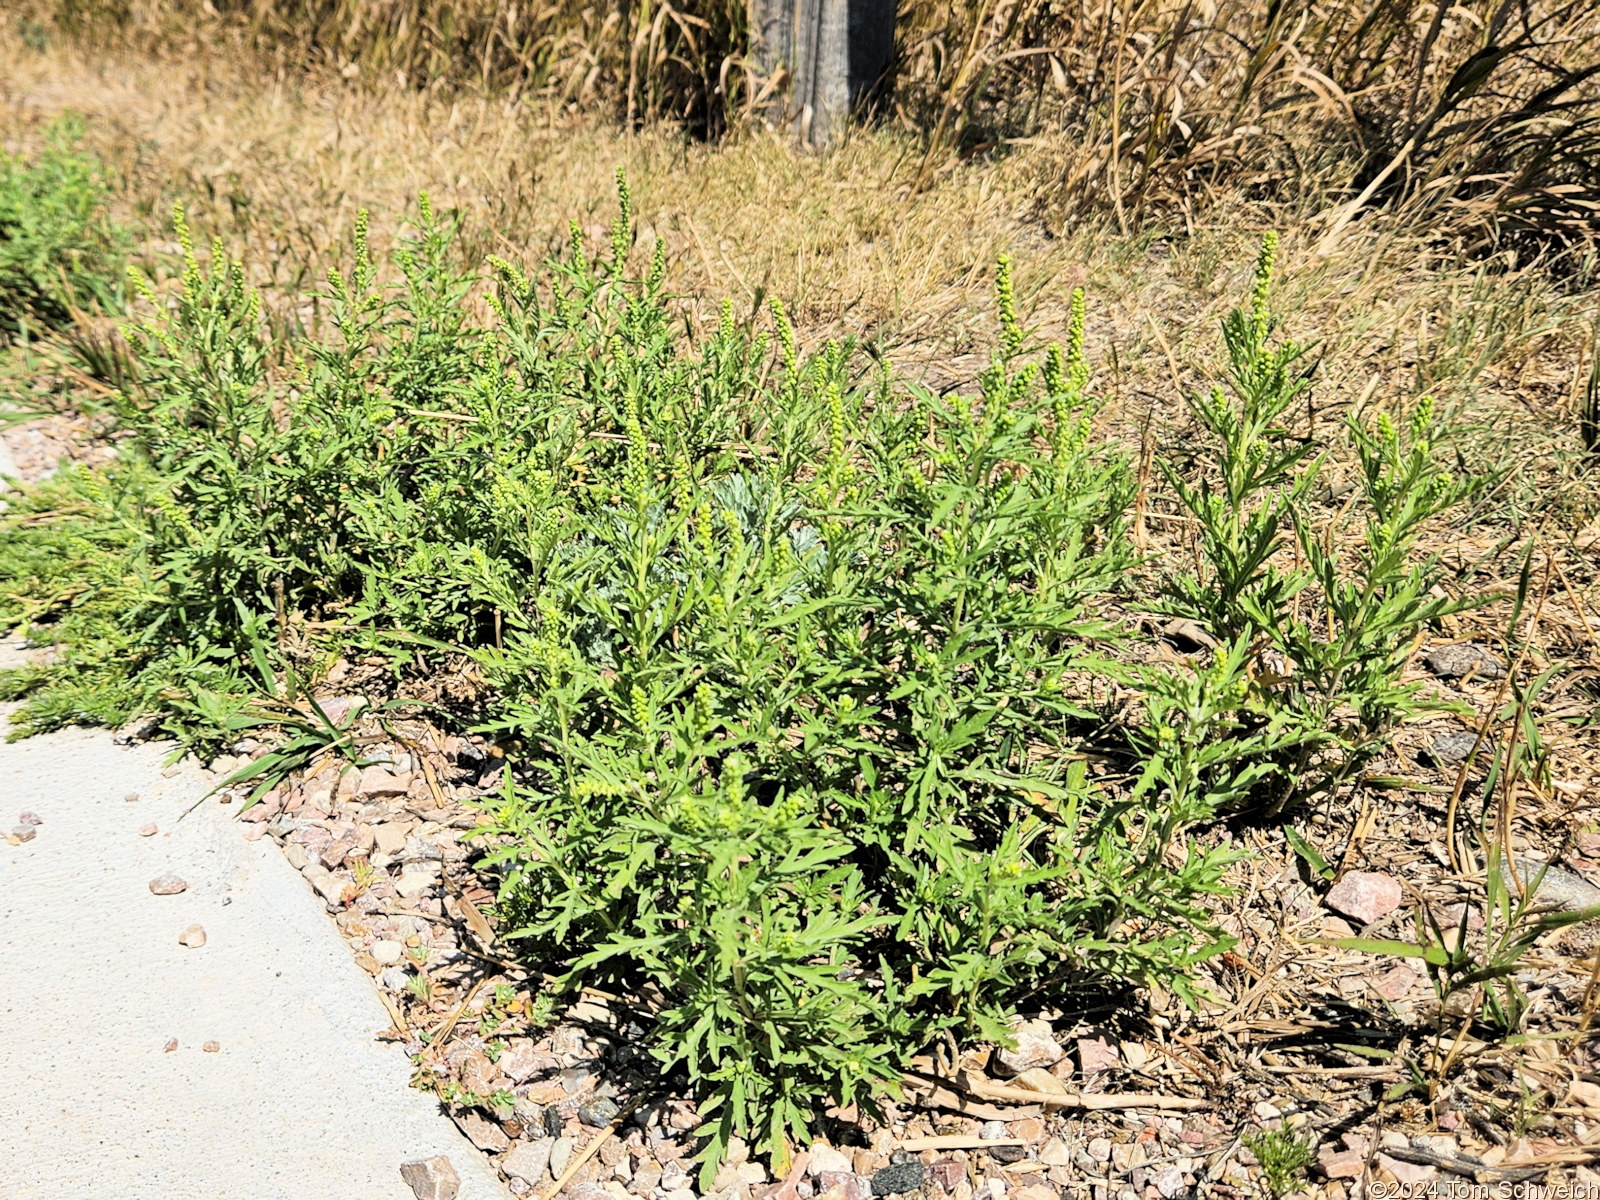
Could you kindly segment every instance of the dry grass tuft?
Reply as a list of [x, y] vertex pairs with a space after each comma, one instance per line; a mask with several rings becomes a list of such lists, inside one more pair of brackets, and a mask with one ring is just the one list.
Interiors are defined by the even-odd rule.
[[[1222, 0], [1104, 0], [1072, 6], [1040, 0], [903, 0], [898, 21], [896, 66], [880, 100], [918, 140], [917, 188], [964, 158], [1018, 139], [1045, 145], [1046, 210], [1058, 217], [1102, 205], [1125, 233], [1180, 210], [1187, 218], [1241, 187], [1264, 199], [1325, 192], [1346, 206], [1327, 205], [1322, 235], [1335, 239], [1348, 221], [1372, 206], [1478, 254], [1505, 242], [1592, 245], [1600, 228], [1600, 18], [1587, 0], [1471, 0], [1447, 7], [1408, 0], [1322, 0], [1262, 6]], [[82, 44], [131, 46], [181, 62], [244, 50], [285, 74], [338, 74], [378, 89], [494, 88], [511, 97], [534, 96], [550, 111], [676, 122], [705, 135], [752, 126], [779, 82], [754, 67], [745, 5], [728, 0], [649, 0], [600, 6], [562, 0], [536, 6], [476, 0], [30, 0], [21, 26], [38, 45], [60, 32]]]

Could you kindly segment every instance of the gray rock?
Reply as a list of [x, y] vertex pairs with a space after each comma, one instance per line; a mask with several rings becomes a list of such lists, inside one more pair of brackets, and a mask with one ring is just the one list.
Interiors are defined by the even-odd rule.
[[396, 966], [387, 968], [379, 974], [379, 980], [382, 986], [388, 990], [397, 992], [405, 989], [408, 981], [408, 974], [403, 968]]
[[852, 1161], [849, 1156], [830, 1146], [815, 1142], [811, 1148], [807, 1169], [807, 1173], [814, 1179], [824, 1172], [848, 1172], [852, 1170]]
[[377, 852], [392, 856], [399, 855], [406, 845], [409, 826], [403, 823], [383, 823], [373, 828], [374, 845]]
[[767, 1182], [766, 1169], [758, 1162], [745, 1161], [737, 1163], [725, 1163], [719, 1170], [711, 1189], [713, 1193], [750, 1195], [750, 1190]]
[[640, 1162], [633, 1171], [631, 1181], [635, 1185], [631, 1190], [638, 1195], [649, 1195], [659, 1186], [663, 1173], [661, 1165], [648, 1158]]
[[444, 855], [443, 849], [433, 841], [420, 836], [409, 836], [406, 840], [400, 856], [403, 862], [412, 863], [442, 862]]
[[563, 1122], [560, 1112], [552, 1106], [545, 1108], [543, 1116], [545, 1134], [552, 1138], [558, 1138], [562, 1136]]
[[367, 703], [364, 697], [352, 695], [336, 695], [323, 698], [319, 698], [317, 702], [330, 722], [342, 727], [354, 711]]
[[749, 1187], [739, 1173], [739, 1167], [742, 1163], [723, 1163], [717, 1170], [717, 1178], [713, 1179], [710, 1188], [711, 1195], [721, 1195], [736, 1189], [740, 1186]]
[[1398, 908], [1404, 896], [1398, 880], [1381, 872], [1350, 872], [1341, 878], [1328, 893], [1325, 900], [1328, 907], [1365, 925], [1369, 925]]
[[1470, 643], [1458, 643], [1435, 648], [1424, 656], [1423, 661], [1430, 671], [1442, 678], [1457, 679], [1469, 677], [1478, 680], [1497, 679], [1505, 674], [1505, 667], [1499, 660], [1477, 645]]
[[345, 881], [341, 878], [317, 864], [307, 864], [302, 873], [307, 880], [331, 907], [341, 904]]
[[620, 1112], [618, 1105], [609, 1099], [600, 1098], [580, 1106], [578, 1110], [579, 1120], [585, 1125], [596, 1128], [606, 1128]]
[[154, 895], [172, 895], [181, 893], [187, 889], [187, 885], [185, 881], [175, 874], [168, 873], [160, 876], [150, 882], [149, 889]]
[[1425, 1134], [1412, 1137], [1411, 1146], [1416, 1149], [1425, 1150], [1444, 1157], [1455, 1158], [1460, 1154], [1460, 1148], [1455, 1138], [1449, 1135]]
[[843, 1200], [869, 1200], [873, 1193], [871, 1181], [851, 1172], [838, 1172], [828, 1171], [817, 1176], [816, 1185], [822, 1193], [827, 1193], [837, 1188]]
[[547, 1137], [531, 1141], [520, 1142], [499, 1163], [501, 1170], [509, 1177], [522, 1180], [529, 1184], [538, 1185], [545, 1179], [555, 1140]]
[[1052, 1036], [1048, 1025], [1042, 1022], [1029, 1022], [1014, 1031], [1016, 1047], [1000, 1049], [996, 1057], [1001, 1071], [1010, 1075], [1019, 1075], [1031, 1069], [1051, 1067], [1065, 1057], [1066, 1051]]
[[566, 1168], [570, 1159], [574, 1146], [573, 1139], [564, 1136], [555, 1138], [550, 1153], [549, 1168], [553, 1177], [559, 1177]]
[[1519, 858], [1516, 864], [1516, 872], [1525, 888], [1534, 889], [1533, 904], [1537, 907], [1553, 908], [1562, 912], [1576, 912], [1600, 905], [1600, 889], [1577, 874], [1527, 858]]
[[1172, 1200], [1185, 1189], [1183, 1174], [1176, 1166], [1167, 1166], [1151, 1172], [1147, 1181], [1154, 1186], [1164, 1200]]
[[27, 842], [33, 840], [36, 836], [36, 829], [30, 825], [18, 825], [11, 830], [10, 836], [18, 842]]
[[297, 870], [304, 870], [311, 860], [304, 847], [296, 843], [286, 843], [283, 848], [284, 857], [291, 867]]
[[871, 1176], [871, 1191], [874, 1196], [896, 1195], [911, 1192], [922, 1184], [926, 1171], [924, 1164], [914, 1159], [902, 1163], [892, 1164], [877, 1171]]
[[394, 882], [395, 893], [403, 899], [414, 900], [423, 896], [430, 892], [434, 886], [436, 880], [432, 876], [413, 873], [404, 873]]
[[1058, 1137], [1053, 1137], [1039, 1150], [1039, 1161], [1046, 1166], [1070, 1166], [1072, 1161], [1072, 1156], [1067, 1143]]
[[565, 1092], [570, 1096], [575, 1095], [586, 1089], [596, 1072], [586, 1066], [575, 1066], [561, 1070], [558, 1077]]
[[359, 794], [365, 798], [381, 798], [405, 796], [409, 788], [411, 780], [409, 773], [403, 774], [392, 773], [383, 766], [374, 765], [364, 769], [360, 777], [358, 788]]
[[301, 844], [311, 859], [319, 859], [323, 850], [332, 845], [335, 840], [332, 830], [313, 821], [307, 820], [299, 823], [293, 833], [288, 836], [287, 842]]
[[517, 1084], [522, 1084], [532, 1077], [539, 1068], [540, 1056], [537, 1050], [537, 1043], [531, 1038], [513, 1039], [499, 1059], [497, 1064], [505, 1075]]
[[345, 838], [340, 838], [331, 842], [319, 851], [317, 856], [319, 861], [330, 870], [335, 869], [343, 864], [354, 848], [353, 839]]
[[1466, 759], [1478, 742], [1476, 734], [1467, 732], [1456, 731], [1438, 733], [1424, 752], [1430, 761], [1439, 766], [1457, 764]]
[[1080, 1073], [1087, 1077], [1099, 1072], [1117, 1069], [1120, 1065], [1120, 1051], [1101, 1035], [1094, 1038], [1081, 1037], [1077, 1039], [1077, 1047]]
[[446, 1156], [439, 1155], [425, 1160], [417, 1160], [405, 1163], [399, 1169], [404, 1182], [410, 1186], [417, 1200], [456, 1200], [460, 1190], [460, 1178]]

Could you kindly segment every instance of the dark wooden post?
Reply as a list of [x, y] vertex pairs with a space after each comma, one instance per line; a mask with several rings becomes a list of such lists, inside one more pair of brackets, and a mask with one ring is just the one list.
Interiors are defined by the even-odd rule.
[[851, 109], [881, 79], [893, 53], [895, 0], [751, 0], [752, 32], [757, 60], [767, 72], [786, 66], [790, 76], [787, 95], [781, 98], [783, 122], [794, 127], [802, 144], [820, 148], [844, 126]]

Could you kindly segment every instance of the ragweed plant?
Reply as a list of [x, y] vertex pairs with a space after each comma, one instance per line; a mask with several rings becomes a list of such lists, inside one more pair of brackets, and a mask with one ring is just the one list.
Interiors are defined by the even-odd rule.
[[17, 334], [26, 324], [36, 330], [69, 324], [74, 308], [116, 312], [122, 308], [122, 263], [127, 236], [110, 222], [105, 211], [108, 188], [98, 164], [76, 148], [83, 131], [82, 118], [69, 114], [57, 118], [46, 132], [44, 151], [31, 163], [0, 153], [0, 335]]
[[[1228, 323], [1235, 397], [1196, 406], [1220, 446], [1204, 483], [1174, 485], [1205, 528], [1206, 567], [1167, 599], [1215, 632], [1215, 662], [1147, 678], [1133, 787], [1091, 780], [1083, 751], [1107, 726], [1091, 697], [1120, 633], [1101, 604], [1135, 559], [1125, 526], [1134, 487], [1126, 454], [1097, 438], [1083, 294], [1074, 295], [1065, 347], [1035, 347], [1017, 309], [1009, 260], [997, 266], [998, 343], [973, 392], [936, 393], [902, 382], [842, 340], [809, 352], [776, 300], [757, 331], [724, 317], [699, 344], [688, 344], [666, 293], [662, 248], [637, 279], [626, 182], [608, 245], [593, 253], [579, 230], [537, 273], [500, 259], [478, 280], [452, 266], [450, 225], [423, 200], [386, 276], [371, 259], [361, 220], [347, 262], [322, 291], [327, 336], [274, 344], [240, 266], [196, 250], [178, 212], [184, 267], [171, 300], [147, 289], [136, 379], [119, 400], [126, 452], [115, 469], [50, 485], [76, 498], [47, 512], [44, 492], [7, 509], [0, 603], [7, 618], [102, 647], [66, 655], [87, 670], [27, 677], [36, 727], [84, 711], [68, 699], [95, 685], [99, 720], [158, 703], [179, 733], [223, 739], [285, 707], [307, 681], [290, 660], [296, 641], [389, 654], [397, 675], [414, 669], [419, 648], [470, 655], [493, 690], [474, 716], [516, 751], [482, 818], [496, 848], [478, 867], [500, 878], [501, 938], [576, 983], [594, 981], [659, 997], [652, 1053], [698, 1091], [706, 1184], [735, 1136], [771, 1154], [778, 1174], [829, 1104], [878, 1105], [911, 1057], [935, 1038], [1007, 1040], [1018, 1002], [1083, 980], [1153, 981], [1191, 999], [1190, 967], [1227, 944], [1206, 911], [1229, 859], [1194, 842], [1192, 827], [1282, 781], [1350, 720], [1313, 725], [1395, 664], [1398, 640], [1429, 613], [1428, 570], [1407, 565], [1417, 526], [1449, 502], [1422, 429], [1361, 442], [1374, 507], [1368, 554], [1353, 573], [1327, 553], [1295, 573], [1275, 560], [1306, 498], [1305, 449], [1280, 444], [1300, 351], [1270, 344], [1265, 260], [1251, 308]], [[303, 720], [257, 783], [295, 757], [349, 748], [342, 727]], [[1319, 589], [1330, 598], [1332, 645], [1294, 614], [1292, 601]], [[1268, 688], [1258, 656], [1269, 641], [1300, 664], [1291, 686]], [[1356, 708], [1365, 729], [1408, 702], [1403, 689]], [[413, 992], [432, 995], [419, 946]], [[494, 320], [470, 319], [475, 287]]]
[[481, 656], [506, 697], [498, 728], [524, 745], [523, 785], [508, 785], [490, 823], [513, 840], [491, 860], [507, 875], [501, 903], [530, 952], [579, 947], [574, 976], [651, 981], [669, 1001], [657, 1026], [662, 1063], [684, 1069], [702, 1092], [707, 1182], [732, 1136], [750, 1137], [782, 1163], [826, 1103], [877, 1103], [910, 1054], [947, 1029], [965, 1037], [1005, 1038], [1018, 991], [1083, 976], [1174, 980], [1217, 940], [1197, 900], [1216, 885], [1223, 861], [1195, 852], [1167, 865], [1184, 825], [1153, 810], [1154, 796], [1122, 804], [1092, 785], [1070, 757], [1074, 725], [1089, 718], [1070, 681], [1111, 631], [1088, 608], [1131, 558], [1122, 525], [1131, 487], [1125, 458], [1091, 441], [1080, 333], [1048, 373], [1029, 357], [1002, 263], [997, 286], [1003, 336], [977, 396], [942, 397], [883, 378], [853, 379], [851, 347], [832, 343], [805, 360], [780, 305], [772, 305], [776, 395], [764, 394], [765, 345], [724, 322], [698, 357], [679, 352], [658, 310], [586, 286], [553, 263], [562, 312], [590, 308], [564, 335], [602, 348], [596, 413], [615, 435], [581, 450], [594, 475], [565, 487], [569, 535], [537, 576], [538, 593], [500, 649]]
[[1434, 446], [1439, 429], [1432, 399], [1422, 398], [1402, 429], [1385, 413], [1369, 427], [1352, 415], [1346, 426], [1360, 469], [1354, 503], [1362, 528], [1352, 550], [1335, 549], [1331, 522], [1313, 517], [1309, 507], [1323, 461], [1312, 442], [1289, 434], [1286, 415], [1309, 386], [1309, 373], [1299, 368], [1307, 348], [1288, 339], [1275, 343], [1268, 304], [1277, 240], [1270, 234], [1263, 242], [1247, 307], [1235, 308], [1222, 327], [1230, 364], [1229, 383], [1191, 400], [1191, 412], [1212, 441], [1196, 482], [1169, 461], [1160, 465], [1199, 533], [1196, 569], [1169, 571], [1161, 611], [1191, 618], [1220, 648], [1221, 657], [1241, 657], [1247, 679], [1244, 726], [1254, 740], [1251, 785], [1236, 801], [1274, 810], [1334, 790], [1360, 768], [1401, 720], [1425, 707], [1414, 685], [1400, 682], [1401, 671], [1419, 633], [1438, 618], [1478, 602], [1439, 594], [1439, 563], [1414, 554], [1419, 533], [1470, 494], [1476, 484], [1451, 477]]

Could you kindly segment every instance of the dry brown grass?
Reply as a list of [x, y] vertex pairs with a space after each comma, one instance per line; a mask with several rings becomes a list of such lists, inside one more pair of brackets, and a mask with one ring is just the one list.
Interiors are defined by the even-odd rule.
[[5, 143], [25, 149], [55, 112], [71, 108], [88, 115], [90, 143], [117, 179], [120, 214], [147, 237], [143, 267], [165, 272], [166, 214], [182, 200], [203, 232], [222, 236], [258, 275], [273, 313], [289, 324], [317, 319], [304, 295], [347, 245], [357, 210], [370, 208], [379, 245], [396, 230], [420, 190], [461, 215], [463, 259], [540, 257], [576, 214], [598, 241], [610, 216], [611, 172], [622, 164], [631, 178], [647, 236], [663, 235], [689, 320], [701, 320], [726, 295], [748, 314], [765, 294], [782, 297], [812, 341], [849, 334], [894, 345], [896, 362], [941, 383], [971, 379], [992, 330], [988, 283], [996, 254], [1009, 250], [1018, 261], [1019, 296], [1042, 337], [1059, 336], [1069, 289], [1086, 283], [1093, 299], [1089, 342], [1116, 420], [1181, 433], [1187, 420], [1179, 394], [1213, 375], [1219, 318], [1241, 293], [1253, 243], [1268, 226], [1281, 230], [1285, 310], [1294, 336], [1318, 341], [1320, 383], [1307, 426], [1331, 433], [1340, 407], [1398, 405], [1427, 389], [1446, 404], [1469, 405], [1481, 456], [1524, 461], [1495, 496], [1521, 517], [1561, 482], [1572, 523], [1593, 515], [1577, 435], [1596, 305], [1594, 274], [1569, 269], [1557, 276], [1506, 251], [1491, 262], [1463, 265], [1431, 239], [1396, 223], [1354, 223], [1331, 246], [1325, 235], [1340, 198], [1312, 180], [1288, 197], [1263, 197], [1247, 186], [1220, 193], [1202, 213], [1175, 211], [1137, 235], [1123, 236], [1113, 215], [1094, 209], [1064, 215], [1047, 190], [1063, 151], [1056, 145], [976, 157], [917, 188], [923, 142], [896, 129], [858, 130], [826, 156], [793, 155], [777, 136], [753, 128], [712, 145], [661, 126], [628, 134], [601, 118], [572, 116], [534, 97], [361, 88], [332, 77], [261, 76], [251, 59], [204, 58], [185, 64], [136, 56], [81, 57], [59, 47], [41, 55], [6, 31], [0, 38], [0, 99]]
[[[1330, 189], [1352, 207], [1328, 212], [1328, 226], [1374, 211], [1482, 254], [1505, 241], [1593, 245], [1600, 232], [1600, 15], [1588, 0], [1466, 0], [1446, 7], [1417, 0], [1295, 0], [1267, 5], [1213, 0], [901, 0], [896, 60], [878, 106], [919, 139], [918, 187], [983, 148], [1022, 138], [1057, 151], [1039, 164], [1050, 181], [1042, 203], [1058, 219], [1102, 205], [1125, 233], [1180, 208], [1188, 218], [1242, 187], [1265, 199]], [[706, 135], [751, 127], [772, 116], [783, 77], [762, 75], [743, 0], [558, 0], [518, 5], [482, 0], [19, 0], [18, 11], [36, 41], [65, 38], [93, 47], [132, 47], [182, 63], [241, 51], [283, 74], [336, 74], [374, 88], [443, 90], [490, 87], [561, 110], [639, 122], [666, 118]]]

